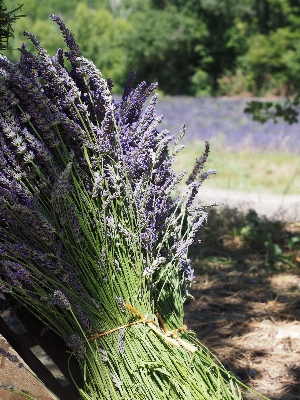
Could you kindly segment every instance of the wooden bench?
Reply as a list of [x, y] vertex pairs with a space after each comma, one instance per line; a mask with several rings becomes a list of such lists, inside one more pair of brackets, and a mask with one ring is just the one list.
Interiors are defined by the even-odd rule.
[[[26, 332], [19, 334], [14, 333], [1, 316], [0, 319], [0, 333], [17, 353], [44, 384], [47, 388], [57, 396], [59, 400], [76, 400], [81, 398], [73, 381], [80, 387], [83, 387], [82, 377], [77, 360], [73, 355], [70, 359], [70, 350], [59, 336], [49, 329], [43, 336], [40, 335], [44, 326], [42, 322], [38, 319], [26, 309], [22, 308], [15, 314], [26, 330]], [[62, 386], [61, 384], [35, 355], [31, 350], [36, 346], [40, 346], [51, 359], [68, 381], [67, 386]]]

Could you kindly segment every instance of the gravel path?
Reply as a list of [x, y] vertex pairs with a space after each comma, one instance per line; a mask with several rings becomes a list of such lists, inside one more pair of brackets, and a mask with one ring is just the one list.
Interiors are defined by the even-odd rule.
[[300, 221], [300, 194], [286, 195], [264, 194], [258, 193], [206, 188], [204, 185], [200, 190], [197, 198], [199, 202], [218, 202], [233, 208], [237, 208], [242, 211], [247, 211], [250, 209], [254, 209], [259, 215], [263, 215], [269, 218], [274, 218], [289, 222], [293, 222]]

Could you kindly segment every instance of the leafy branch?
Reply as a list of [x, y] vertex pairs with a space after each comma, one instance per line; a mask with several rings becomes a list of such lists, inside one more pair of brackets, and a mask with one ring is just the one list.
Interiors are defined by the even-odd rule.
[[18, 19], [25, 16], [24, 14], [17, 15], [13, 14], [17, 11], [21, 10], [23, 4], [18, 6], [17, 8], [11, 11], [7, 11], [7, 7], [4, 5], [3, 0], [0, 0], [0, 50], [5, 50], [8, 48], [9, 38], [14, 37], [13, 33], [12, 24]]
[[299, 111], [296, 109], [300, 102], [300, 93], [294, 97], [293, 100], [288, 99], [282, 104], [278, 103], [268, 102], [253, 101], [247, 104], [247, 106], [244, 110], [245, 113], [252, 114], [253, 120], [263, 123], [271, 119], [274, 123], [278, 123], [278, 118], [284, 118], [282, 119], [290, 124], [298, 123], [298, 119]]

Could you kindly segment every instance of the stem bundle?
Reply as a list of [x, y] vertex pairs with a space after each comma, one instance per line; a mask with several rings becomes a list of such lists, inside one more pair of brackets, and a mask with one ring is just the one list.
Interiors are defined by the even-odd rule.
[[[103, 79], [99, 70], [81, 55], [73, 37], [58, 16], [51, 16], [61, 30], [70, 51], [64, 54], [61, 48], [52, 58], [32, 34], [24, 33], [37, 48], [37, 55], [29, 52], [22, 45], [20, 62], [14, 64], [1, 55], [0, 62], [0, 124], [1, 128], [0, 145], [0, 231], [0, 287], [3, 294], [8, 293], [27, 307], [63, 338], [79, 361], [85, 386], [78, 388], [83, 399], [241, 399], [236, 378], [222, 367], [183, 324], [183, 304], [193, 279], [193, 271], [187, 255], [188, 246], [193, 243], [195, 234], [206, 219], [205, 206], [194, 204], [194, 199], [203, 181], [216, 171], [203, 171], [209, 149], [208, 145], [188, 179], [185, 193], [175, 200], [170, 195], [185, 174], [176, 175], [172, 168], [174, 157], [180, 149], [179, 142], [184, 133], [184, 127], [176, 138], [173, 151], [167, 149], [172, 138], [167, 131], [158, 132], [157, 128], [162, 118], [155, 110], [156, 95], [152, 97], [149, 105], [143, 110], [145, 101], [157, 85], [142, 83], [132, 90], [133, 73], [129, 79], [121, 101], [114, 102], [111, 95], [112, 81]], [[70, 71], [64, 66], [65, 56], [70, 64]]]

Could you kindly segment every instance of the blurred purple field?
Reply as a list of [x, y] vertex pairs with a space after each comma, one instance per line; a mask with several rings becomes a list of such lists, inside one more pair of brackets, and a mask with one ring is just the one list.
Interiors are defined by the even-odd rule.
[[246, 147], [266, 151], [274, 151], [300, 153], [300, 122], [290, 125], [282, 120], [275, 124], [272, 120], [264, 124], [253, 121], [251, 115], [245, 114], [243, 110], [251, 99], [214, 98], [202, 97], [204, 98], [182, 97], [178, 96], [172, 97], [159, 97], [156, 108], [159, 113], [163, 114], [164, 118], [161, 127], [168, 130], [173, 134], [179, 131], [184, 122], [187, 127], [184, 143], [192, 142], [196, 140], [204, 141], [219, 138], [224, 146], [233, 150], [238, 150]]

